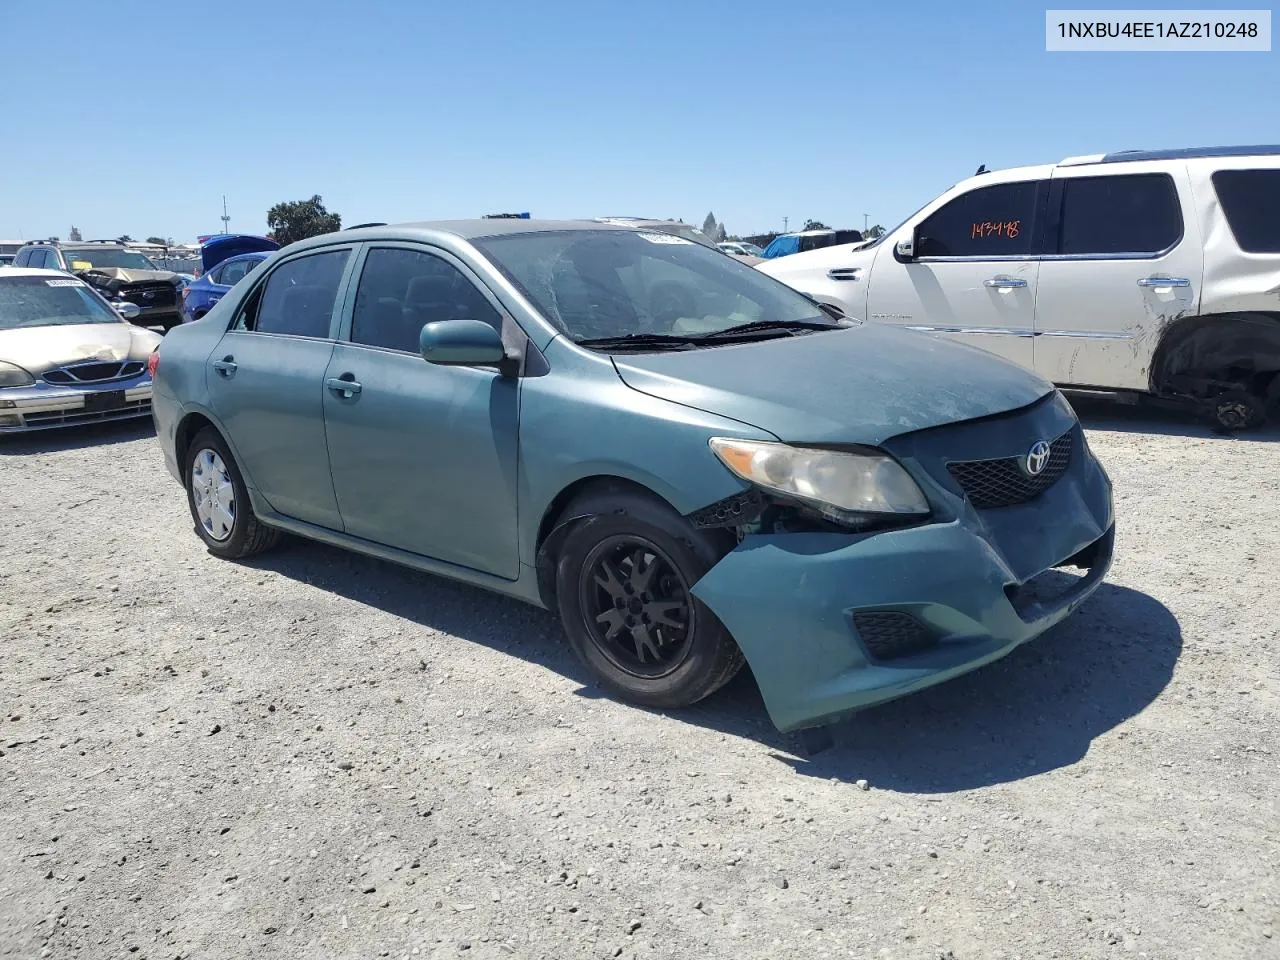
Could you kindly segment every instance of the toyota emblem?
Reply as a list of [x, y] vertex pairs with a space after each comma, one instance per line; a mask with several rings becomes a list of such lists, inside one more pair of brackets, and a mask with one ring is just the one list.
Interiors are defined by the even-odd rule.
[[1025, 470], [1028, 475], [1034, 477], [1042, 473], [1047, 466], [1051, 455], [1051, 449], [1048, 442], [1041, 440], [1032, 445], [1025, 458]]

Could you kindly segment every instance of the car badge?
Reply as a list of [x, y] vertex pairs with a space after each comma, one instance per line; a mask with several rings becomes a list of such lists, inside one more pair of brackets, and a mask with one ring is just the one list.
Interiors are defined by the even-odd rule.
[[1032, 477], [1040, 475], [1048, 465], [1051, 454], [1050, 444], [1043, 440], [1039, 440], [1031, 447], [1026, 456], [1024, 467], [1027, 474]]

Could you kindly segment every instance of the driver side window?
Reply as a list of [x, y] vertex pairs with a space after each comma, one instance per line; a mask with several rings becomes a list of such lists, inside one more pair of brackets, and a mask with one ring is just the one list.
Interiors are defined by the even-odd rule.
[[915, 252], [916, 258], [939, 257], [971, 257], [975, 258], [1032, 255], [1037, 225], [1037, 201], [1041, 181], [1021, 181], [976, 188], [951, 200], [920, 223], [917, 229], [918, 241]]
[[456, 319], [479, 319], [501, 331], [502, 316], [474, 283], [453, 265], [442, 258], [423, 251], [400, 248], [373, 248], [367, 255], [358, 286], [352, 321], [351, 343], [417, 354], [421, 330], [429, 322]]

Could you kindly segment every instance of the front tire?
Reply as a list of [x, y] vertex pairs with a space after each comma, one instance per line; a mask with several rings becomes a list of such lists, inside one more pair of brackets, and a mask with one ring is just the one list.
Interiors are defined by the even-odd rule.
[[690, 589], [719, 559], [723, 551], [663, 503], [627, 490], [590, 496], [571, 505], [565, 515], [581, 517], [562, 540], [557, 559], [556, 592], [559, 614], [572, 648], [601, 684], [629, 701], [655, 708], [681, 708], [701, 700], [729, 681], [745, 663], [739, 648], [714, 613], [693, 596]]
[[184, 457], [184, 474], [190, 509], [197, 533], [212, 554], [227, 559], [241, 559], [269, 549], [279, 541], [279, 532], [262, 524], [253, 513], [245, 483], [225, 441], [215, 430], [205, 428], [194, 437]]

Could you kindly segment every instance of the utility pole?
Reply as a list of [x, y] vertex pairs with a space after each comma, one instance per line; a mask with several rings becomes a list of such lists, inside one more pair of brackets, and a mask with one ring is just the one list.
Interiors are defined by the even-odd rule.
[[784, 233], [788, 232], [789, 218], [784, 216]]
[[869, 215], [864, 212], [864, 229], [863, 233], [865, 234], [869, 226]]
[[222, 198], [223, 204], [223, 213], [220, 219], [223, 224], [223, 233], [225, 234], [229, 233], [229, 226], [230, 218], [227, 212], [226, 198], [224, 194]]

